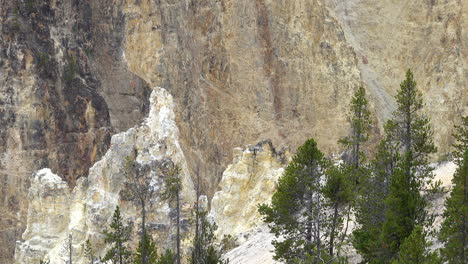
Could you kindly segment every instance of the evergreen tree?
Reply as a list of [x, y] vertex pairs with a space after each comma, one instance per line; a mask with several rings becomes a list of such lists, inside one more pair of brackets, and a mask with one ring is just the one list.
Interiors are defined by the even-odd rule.
[[313, 139], [309, 139], [298, 149], [290, 164], [286, 167], [285, 171], [278, 181], [278, 186], [272, 198], [271, 207], [265, 204], [259, 205], [259, 211], [263, 218], [277, 238], [281, 237], [281, 240], [272, 241], [275, 248], [275, 259], [283, 262], [290, 263], [311, 260], [311, 263], [320, 263], [324, 260], [330, 258], [326, 251], [326, 245], [327, 225], [330, 219], [326, 213], [325, 199], [322, 193], [323, 178], [325, 162], [323, 155], [318, 149], [316, 143]]
[[111, 231], [105, 230], [104, 233], [105, 238], [105, 242], [112, 245], [111, 249], [107, 252], [101, 262], [105, 262], [110, 260], [114, 263], [119, 264], [123, 264], [128, 263], [131, 256], [131, 252], [128, 248], [127, 244], [130, 239], [131, 231], [131, 227], [124, 225], [123, 220], [121, 216], [119, 207], [117, 206], [115, 210], [113, 215], [113, 219], [110, 226]]
[[[398, 159], [398, 153], [391, 143], [391, 138], [386, 137], [380, 142], [377, 148], [377, 152], [375, 158], [371, 163], [369, 168], [364, 168], [366, 177], [364, 177], [360, 190], [360, 194], [356, 201], [356, 218], [357, 228], [353, 231], [352, 238], [352, 243], [355, 248], [363, 258], [365, 263], [379, 263], [379, 257], [384, 254], [385, 248], [381, 247], [380, 239], [380, 235], [385, 218], [385, 199], [389, 193], [390, 177], [392, 175]], [[389, 128], [386, 126], [384, 131], [388, 131]]]
[[202, 210], [197, 206], [195, 211], [197, 222], [198, 230], [195, 236], [192, 252], [192, 256], [191, 261], [192, 264], [227, 264], [230, 262], [227, 260], [223, 260], [219, 251], [215, 249], [214, 242], [215, 237], [214, 232], [217, 228], [215, 223], [210, 223], [207, 218], [207, 210]]
[[369, 139], [369, 132], [372, 122], [365, 90], [363, 87], [359, 87], [352, 98], [350, 104], [350, 115], [349, 119], [350, 127], [350, 132], [348, 136], [339, 141], [345, 148], [347, 154], [349, 155], [344, 159], [345, 163], [349, 168], [345, 169], [348, 178], [352, 180], [351, 190], [350, 192], [354, 194], [353, 197], [348, 197], [347, 205], [348, 204], [345, 230], [342, 232], [341, 243], [345, 240], [348, 230], [350, 216], [352, 209], [356, 207], [356, 200], [358, 197], [359, 190], [362, 189], [362, 182], [368, 180], [368, 171], [365, 166], [362, 165], [366, 157], [362, 149], [362, 145]]
[[88, 260], [90, 264], [94, 264], [95, 258], [95, 253], [91, 245], [91, 243], [89, 239], [87, 239], [85, 243], [84, 250], [84, 255], [87, 260], [88, 258]]
[[422, 227], [418, 225], [413, 230], [411, 234], [405, 239], [400, 248], [398, 253], [398, 257], [392, 260], [391, 264], [442, 264], [442, 262], [438, 256], [435, 252], [430, 252], [429, 249], [430, 243], [427, 242], [425, 234]]
[[174, 254], [173, 254], [171, 250], [167, 249], [164, 254], [160, 255], [158, 260], [157, 264], [175, 264], [177, 260], [177, 256]]
[[[136, 161], [137, 153], [135, 149], [133, 157], [127, 157], [124, 165], [123, 170], [126, 175], [127, 179], [124, 183], [124, 187], [121, 192], [122, 199], [133, 202], [140, 207], [142, 220], [141, 224], [140, 243], [145, 244], [144, 240], [146, 235], [146, 218], [147, 206], [158, 193], [158, 188], [156, 188], [155, 179], [153, 171], [155, 169], [163, 169], [168, 161], [164, 160], [151, 164], [141, 164]], [[145, 250], [145, 247], [142, 247], [141, 258], [141, 264], [148, 264]]]
[[333, 213], [331, 221], [331, 225], [329, 231], [329, 255], [334, 257], [334, 250], [336, 246], [336, 240], [342, 227], [343, 217], [343, 209], [345, 205], [350, 204], [353, 197], [352, 187], [354, 183], [354, 179], [349, 178], [349, 167], [340, 165], [337, 166], [330, 166], [326, 174], [326, 183], [323, 189], [324, 196], [327, 200], [327, 205], [332, 208]]
[[432, 169], [429, 165], [428, 158], [429, 154], [436, 152], [436, 148], [432, 141], [432, 132], [429, 120], [426, 116], [420, 113], [423, 107], [422, 95], [416, 88], [416, 83], [413, 78], [413, 73], [409, 69], [406, 74], [406, 79], [401, 83], [400, 88], [396, 97], [398, 106], [394, 114], [394, 118], [387, 123], [388, 132], [393, 134], [388, 137], [394, 140], [389, 142], [399, 152], [398, 160], [390, 178], [389, 194], [385, 200], [385, 218], [381, 234], [382, 248], [386, 249], [383, 262], [387, 262], [392, 258], [396, 257], [400, 246], [405, 239], [410, 235], [417, 224], [427, 224], [427, 219], [425, 211], [426, 201], [421, 195], [424, 186], [430, 183], [433, 177]]
[[165, 184], [164, 183], [165, 189], [161, 197], [165, 200], [174, 201], [176, 202], [176, 226], [177, 230], [176, 241], [176, 248], [177, 264], [180, 264], [180, 257], [181, 259], [180, 252], [180, 192], [182, 188], [180, 177], [180, 168], [176, 165], [171, 162], [167, 167], [164, 180]]
[[452, 180], [453, 186], [450, 195], [445, 202], [444, 218], [439, 235], [439, 239], [445, 244], [441, 251], [442, 257], [449, 264], [457, 264], [468, 263], [468, 257], [466, 253], [468, 249], [467, 234], [468, 230], [467, 226], [468, 216], [468, 135], [468, 117], [462, 118], [462, 125], [456, 127], [457, 132], [454, 136], [459, 141], [454, 145], [455, 149], [454, 154], [455, 161], [458, 167]]
[[142, 252], [144, 251], [146, 254], [146, 260], [148, 264], [158, 264], [158, 254], [156, 245], [150, 235], [146, 234], [145, 233], [144, 244], [140, 240], [138, 246], [138, 247], [134, 256], [134, 260], [133, 263], [136, 264], [140, 264], [142, 261]]
[[[350, 107], [350, 116], [349, 121], [351, 130], [350, 135], [344, 138], [339, 141], [346, 149], [350, 151], [349, 158], [345, 161], [355, 169], [360, 168], [361, 163], [364, 159], [365, 155], [362, 151], [362, 144], [366, 142], [369, 137], [368, 133], [370, 129], [371, 125], [371, 119], [370, 112], [368, 108], [368, 103], [365, 90], [363, 87], [359, 87], [355, 93], [351, 100]], [[354, 180], [357, 184], [359, 181], [359, 173], [355, 173]]]

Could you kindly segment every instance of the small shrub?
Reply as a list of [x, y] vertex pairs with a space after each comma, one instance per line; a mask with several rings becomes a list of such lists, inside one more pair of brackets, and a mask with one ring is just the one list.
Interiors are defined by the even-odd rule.
[[67, 55], [67, 63], [65, 66], [63, 75], [65, 81], [70, 82], [75, 76], [78, 71], [78, 67], [76, 63], [75, 59], [73, 56]]
[[222, 240], [221, 241], [221, 250], [224, 254], [232, 249], [236, 248], [238, 246], [238, 242], [237, 242], [236, 238], [229, 234], [230, 235], [224, 235]]

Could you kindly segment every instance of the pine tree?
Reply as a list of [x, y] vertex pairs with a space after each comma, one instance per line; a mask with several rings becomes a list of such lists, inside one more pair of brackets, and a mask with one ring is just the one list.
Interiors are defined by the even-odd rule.
[[180, 177], [180, 168], [176, 165], [171, 162], [167, 167], [164, 180], [165, 184], [164, 183], [165, 189], [161, 197], [165, 200], [174, 201], [176, 202], [176, 226], [177, 230], [176, 241], [176, 248], [177, 264], [180, 264], [180, 258], [181, 260], [180, 251], [180, 192], [182, 188]]
[[350, 216], [352, 209], [356, 207], [356, 201], [359, 191], [363, 186], [362, 182], [368, 180], [368, 171], [363, 163], [366, 159], [366, 155], [362, 150], [362, 145], [369, 139], [369, 132], [372, 122], [365, 90], [363, 87], [359, 87], [352, 98], [350, 104], [350, 118], [349, 116], [350, 131], [349, 135], [338, 142], [344, 146], [348, 156], [345, 160], [345, 164], [350, 168], [344, 169], [347, 173], [347, 177], [353, 181], [351, 187], [351, 193], [355, 194], [354, 197], [348, 197], [347, 205], [348, 204], [345, 230], [342, 232], [341, 243], [345, 240], [348, 230]]
[[195, 238], [193, 243], [191, 263], [194, 264], [227, 264], [230, 262], [227, 260], [223, 260], [219, 251], [215, 249], [214, 242], [215, 237], [214, 233], [217, 228], [216, 223], [210, 223], [207, 218], [207, 211], [198, 208], [195, 212], [197, 221], [198, 221], [197, 226], [198, 233], [195, 234]]
[[370, 168], [364, 168], [366, 177], [364, 177], [359, 195], [356, 201], [356, 218], [357, 228], [353, 231], [352, 238], [352, 243], [355, 248], [363, 258], [366, 263], [377, 263], [380, 256], [384, 255], [384, 248], [381, 247], [380, 238], [380, 234], [385, 218], [385, 199], [389, 193], [390, 177], [393, 173], [398, 157], [397, 151], [391, 146], [389, 138], [384, 138], [377, 147], [377, 151], [375, 159], [371, 163]]
[[167, 249], [164, 254], [160, 255], [158, 260], [157, 264], [175, 264], [177, 260], [177, 257], [171, 250]]
[[421, 226], [415, 226], [411, 234], [405, 239], [400, 248], [398, 253], [398, 257], [392, 260], [391, 264], [442, 264], [442, 262], [436, 253], [429, 250], [430, 243], [426, 241], [426, 236]]
[[329, 255], [334, 257], [334, 250], [336, 246], [336, 240], [342, 227], [343, 219], [343, 207], [350, 204], [353, 197], [352, 187], [354, 183], [354, 179], [349, 178], [349, 167], [340, 165], [335, 166], [330, 166], [326, 173], [326, 183], [322, 191], [324, 196], [327, 200], [328, 207], [332, 208], [333, 213], [331, 221], [331, 225], [329, 231]]
[[156, 245], [153, 240], [149, 234], [145, 234], [144, 243], [140, 241], [139, 242], [138, 247], [134, 256], [134, 260], [133, 263], [136, 264], [140, 264], [142, 260], [142, 252], [144, 251], [146, 254], [146, 260], [148, 264], [158, 264], [159, 259]]
[[120, 264], [128, 263], [131, 256], [131, 252], [128, 248], [127, 244], [130, 240], [131, 230], [131, 226], [124, 225], [123, 220], [121, 216], [119, 207], [117, 206], [115, 210], [113, 215], [113, 219], [110, 226], [111, 231], [105, 230], [104, 233], [105, 238], [105, 242], [112, 245], [111, 249], [107, 252], [101, 262], [105, 262], [111, 260], [113, 263]]
[[[135, 149], [133, 157], [127, 157], [124, 165], [123, 170], [126, 175], [127, 179], [124, 183], [124, 187], [121, 192], [122, 199], [133, 202], [140, 207], [142, 220], [141, 224], [140, 243], [144, 244], [144, 240], [146, 235], [146, 218], [147, 206], [158, 193], [158, 188], [156, 188], [155, 179], [153, 176], [153, 169], [163, 169], [169, 160], [164, 160], [151, 164], [141, 164], [136, 161], [137, 153]], [[146, 256], [145, 247], [143, 247], [141, 254], [141, 264], [148, 264]]]
[[468, 164], [468, 116], [462, 119], [462, 125], [456, 127], [457, 132], [454, 136], [459, 141], [454, 145], [455, 149], [454, 154], [455, 161], [458, 167], [452, 180], [453, 186], [450, 195], [445, 202], [444, 219], [439, 235], [439, 239], [445, 244], [441, 251], [442, 257], [449, 264], [457, 264], [468, 263], [468, 255], [467, 257], [468, 243], [467, 239], [468, 225]]
[[[368, 108], [368, 101], [366, 97], [366, 93], [364, 87], [359, 87], [352, 98], [350, 105], [350, 116], [349, 121], [351, 130], [350, 135], [338, 141], [350, 152], [349, 158], [345, 161], [355, 169], [360, 168], [361, 163], [364, 159], [365, 155], [362, 151], [362, 144], [368, 141], [369, 136], [368, 134], [372, 124], [371, 119], [370, 112]], [[358, 185], [359, 181], [359, 173], [354, 174], [354, 180]]]
[[432, 132], [429, 119], [424, 115], [420, 113], [423, 107], [422, 93], [416, 89], [416, 83], [413, 78], [413, 73], [409, 69], [406, 74], [406, 78], [401, 84], [396, 97], [398, 106], [394, 114], [394, 119], [386, 126], [391, 128], [388, 132], [393, 134], [391, 143], [399, 152], [399, 158], [390, 179], [389, 193], [385, 201], [386, 210], [381, 237], [382, 241], [382, 247], [386, 249], [384, 258], [386, 263], [397, 255], [400, 245], [410, 235], [417, 224], [427, 224], [427, 219], [425, 211], [426, 201], [421, 195], [424, 186], [430, 183], [433, 177], [432, 169], [429, 165], [428, 156], [437, 151], [432, 141]]
[[91, 243], [89, 239], [87, 239], [85, 243], [84, 250], [84, 255], [87, 260], [88, 258], [88, 260], [90, 264], [94, 264], [95, 258], [95, 253], [91, 245]]
[[281, 237], [281, 240], [272, 241], [275, 248], [275, 259], [283, 262], [290, 263], [312, 259], [313, 263], [317, 263], [323, 260], [330, 258], [326, 251], [326, 244], [327, 224], [330, 220], [326, 212], [325, 198], [322, 193], [323, 178], [325, 162], [323, 155], [319, 150], [316, 143], [313, 139], [309, 139], [302, 146], [298, 148], [297, 152], [283, 174], [279, 179], [277, 188], [272, 198], [271, 206], [265, 204], [259, 205], [259, 211], [263, 218], [277, 238]]

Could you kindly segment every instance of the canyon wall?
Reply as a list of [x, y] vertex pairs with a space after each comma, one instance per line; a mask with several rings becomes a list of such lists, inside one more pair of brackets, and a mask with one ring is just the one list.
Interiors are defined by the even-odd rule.
[[354, 89], [362, 84], [367, 89], [376, 121], [375, 132], [379, 130], [394, 108], [393, 96], [407, 68], [412, 68], [427, 103], [426, 109], [433, 122], [436, 143], [443, 157], [450, 149], [452, 128], [467, 111], [467, 48], [468, 0], [373, 1], [369, 0], [215, 0], [113, 0], [87, 1], [65, 0], [0, 0], [0, 180], [0, 211], [5, 212], [0, 219], [0, 263], [12, 260], [16, 240], [20, 238], [26, 226], [28, 202], [27, 195], [33, 173], [46, 166], [66, 181], [70, 188], [74, 188], [78, 179], [88, 175], [88, 169], [106, 153], [113, 135], [140, 123], [148, 111], [150, 87], [164, 86], [174, 98], [180, 145], [187, 161], [187, 173], [193, 176], [198, 167], [202, 178], [202, 192], [212, 198], [224, 170], [233, 158], [232, 149], [269, 138], [275, 146], [288, 146], [293, 150], [307, 138], [314, 137], [325, 152], [330, 154], [339, 152], [336, 140], [347, 133], [346, 118], [347, 104]]

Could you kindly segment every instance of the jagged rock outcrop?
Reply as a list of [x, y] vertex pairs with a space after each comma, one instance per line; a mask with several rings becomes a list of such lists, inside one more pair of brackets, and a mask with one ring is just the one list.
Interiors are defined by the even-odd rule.
[[284, 149], [278, 153], [270, 141], [266, 140], [261, 142], [256, 145], [250, 145], [245, 149], [235, 148], [233, 163], [229, 165], [223, 173], [223, 176], [219, 185], [220, 191], [216, 192], [211, 202], [211, 210], [210, 215], [219, 227], [216, 233], [217, 237], [221, 239], [226, 235], [230, 235], [237, 240], [244, 240], [241, 233], [245, 233], [262, 225], [261, 217], [257, 209], [258, 204], [271, 203], [271, 197], [275, 190], [277, 181], [281, 175], [290, 157], [288, 152]]
[[[181, 194], [182, 222], [182, 231], [184, 235], [189, 230], [188, 219], [195, 197], [194, 188], [185, 159], [178, 141], [178, 129], [174, 120], [174, 104], [171, 96], [163, 89], [158, 88], [153, 91], [150, 101], [151, 108], [148, 117], [143, 124], [113, 136], [111, 142], [109, 150], [90, 170], [88, 177], [79, 179], [77, 184], [73, 191], [68, 191], [67, 185], [57, 175], [51, 174], [49, 170], [42, 170], [37, 173], [32, 182], [29, 195], [30, 203], [27, 222], [27, 228], [23, 236], [23, 241], [17, 243], [15, 258], [17, 263], [32, 264], [42, 259], [50, 259], [52, 264], [61, 263], [66, 256], [62, 249], [68, 235], [72, 234], [74, 251], [73, 255], [74, 263], [84, 263], [83, 245], [86, 239], [90, 240], [100, 255], [104, 252], [102, 232], [110, 223], [114, 209], [119, 204], [125, 220], [134, 224], [136, 233], [140, 222], [140, 209], [132, 202], [124, 201], [120, 195], [123, 183], [127, 180], [122, 168], [126, 158], [138, 153], [134, 160], [141, 164], [149, 164], [169, 158], [180, 166], [182, 170], [181, 175], [183, 190]], [[169, 204], [156, 196], [152, 200], [151, 205], [148, 209], [147, 226], [160, 246], [171, 247], [174, 241], [175, 215]], [[153, 171], [151, 175], [160, 188], [163, 175], [158, 174]], [[53, 224], [60, 219], [59, 225]]]
[[68, 224], [70, 220], [70, 192], [67, 183], [49, 169], [41, 169], [33, 176], [28, 196], [29, 204], [27, 217], [28, 217], [27, 227], [23, 235], [24, 243], [18, 245], [16, 249], [17, 253], [17, 263], [37, 263], [60, 241], [61, 237], [67, 230]]

